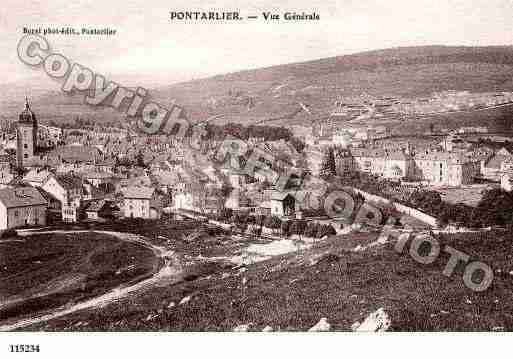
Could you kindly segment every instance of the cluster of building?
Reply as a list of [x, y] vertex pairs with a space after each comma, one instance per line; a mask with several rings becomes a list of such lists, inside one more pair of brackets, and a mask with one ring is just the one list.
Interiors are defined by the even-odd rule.
[[138, 177], [149, 178], [146, 174], [138, 174], [129, 168], [118, 166], [105, 155], [98, 147], [79, 144], [65, 144], [66, 137], [60, 128], [39, 125], [27, 99], [24, 108], [15, 124], [15, 153], [10, 153], [9, 148], [5, 145], [9, 138], [4, 143], [4, 152], [0, 157], [0, 230], [33, 225], [46, 225], [48, 220], [57, 220], [65, 222], [96, 221], [119, 217], [146, 218], [159, 218], [162, 211], [161, 200], [156, 186], [152, 185], [151, 181], [138, 181]]
[[409, 182], [419, 182], [426, 185], [441, 186], [460, 186], [474, 183], [479, 173], [479, 163], [468, 156], [461, 153], [444, 151], [432, 151], [416, 152], [410, 148], [398, 151], [393, 151], [371, 148], [360, 148], [349, 151], [338, 151], [336, 158], [339, 172], [345, 172], [354, 170], [368, 173], [388, 179]]
[[404, 182], [414, 182], [420, 185], [442, 187], [455, 187], [464, 186], [483, 181], [504, 182], [512, 178], [513, 158], [509, 152], [505, 149], [496, 150], [467, 141], [459, 135], [459, 131], [453, 131], [441, 139], [435, 136], [428, 140], [424, 139], [416, 141], [412, 139], [404, 141], [382, 137], [360, 137], [360, 141], [353, 141], [340, 140], [336, 135], [330, 140], [309, 146], [306, 151], [309, 167], [316, 176], [320, 173], [325, 152], [328, 147], [334, 148], [337, 172], [341, 175], [356, 171], [368, 173], [387, 179]]
[[503, 105], [513, 102], [513, 92], [497, 92], [475, 93], [468, 91], [460, 91], [450, 90], [432, 94], [431, 97], [402, 101], [398, 104], [394, 106], [394, 111], [405, 114], [421, 114], [438, 113], [476, 109]]
[[[213, 159], [220, 144], [212, 140], [202, 141], [198, 150], [192, 151], [171, 136], [147, 136], [123, 130], [62, 130], [56, 127], [39, 125], [27, 100], [24, 108], [15, 124], [15, 136], [2, 134], [3, 153], [0, 153], [0, 230], [29, 225], [45, 225], [48, 220], [68, 222], [89, 221], [103, 221], [118, 217], [154, 219], [160, 218], [165, 208], [174, 212], [188, 211], [205, 214], [219, 213], [226, 209], [285, 218], [302, 216], [305, 200], [320, 184], [309, 183], [290, 191], [277, 191], [264, 173], [258, 171], [250, 174], [226, 164], [217, 165]], [[334, 148], [335, 165], [338, 173], [363, 172], [398, 181], [411, 182], [431, 186], [465, 186], [481, 180], [500, 182], [507, 191], [513, 189], [513, 156], [505, 149], [497, 151], [469, 143], [456, 131], [433, 143], [395, 141], [386, 126], [356, 126], [344, 124], [327, 130], [320, 124], [308, 129], [301, 128], [301, 137], [307, 145], [302, 154], [286, 141], [264, 141], [253, 138], [247, 143], [273, 159], [269, 166], [278, 173], [286, 172], [319, 174], [326, 147]], [[379, 99], [390, 105], [395, 99]], [[462, 133], [477, 130], [465, 128]], [[381, 105], [374, 100], [372, 107]]]
[[513, 92], [493, 92], [475, 93], [468, 91], [461, 91], [449, 90], [447, 91], [433, 93], [431, 96], [411, 99], [386, 96], [377, 97], [364, 93], [357, 97], [346, 97], [336, 100], [333, 105], [328, 122], [336, 122], [352, 120], [385, 119], [394, 120], [399, 120], [409, 116], [418, 116], [441, 113], [489, 108], [513, 103]]

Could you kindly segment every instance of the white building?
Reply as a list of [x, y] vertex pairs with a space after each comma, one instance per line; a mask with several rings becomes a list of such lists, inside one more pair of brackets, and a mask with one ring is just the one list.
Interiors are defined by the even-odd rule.
[[23, 182], [27, 183], [34, 187], [41, 187], [51, 174], [49, 171], [36, 168], [34, 168], [29, 171], [23, 178]]
[[46, 215], [47, 203], [37, 189], [30, 187], [24, 187], [12, 189], [0, 189], [0, 230], [15, 228], [34, 225], [46, 225]]
[[511, 192], [513, 189], [513, 171], [506, 171], [508, 172], [504, 172], [501, 176], [501, 189], [507, 192]]
[[40, 188], [52, 195], [56, 199], [60, 202], [61, 208], [62, 220], [66, 222], [77, 222], [79, 219], [79, 214], [81, 202], [83, 198], [83, 183], [80, 178], [70, 175], [50, 175]]
[[123, 213], [125, 218], [133, 218], [156, 219], [160, 218], [161, 212], [161, 205], [155, 190], [153, 187], [139, 187], [133, 186], [124, 188], [121, 191], [123, 195]]
[[389, 179], [421, 181], [434, 186], [451, 186], [456, 187], [473, 183], [474, 179], [480, 172], [480, 163], [459, 153], [428, 151], [413, 155], [400, 151], [390, 152], [380, 149], [356, 149], [352, 151], [356, 170], [384, 177]]

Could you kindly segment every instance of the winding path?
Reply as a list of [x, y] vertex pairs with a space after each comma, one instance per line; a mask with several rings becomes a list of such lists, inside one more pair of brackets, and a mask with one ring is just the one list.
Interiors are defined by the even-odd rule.
[[181, 264], [174, 251], [170, 251], [162, 247], [156, 246], [150, 243], [142, 236], [127, 233], [106, 231], [85, 231], [87, 230], [73, 231], [56, 230], [52, 231], [35, 232], [29, 231], [19, 231], [17, 235], [24, 236], [29, 236], [33, 234], [44, 234], [55, 233], [72, 234], [88, 232], [94, 232], [113, 236], [123, 241], [141, 244], [152, 250], [156, 257], [160, 259], [159, 264], [155, 269], [152, 276], [134, 284], [127, 286], [122, 285], [115, 288], [104, 294], [70, 306], [61, 306], [50, 313], [19, 320], [15, 322], [0, 325], [0, 331], [10, 331], [61, 317], [81, 310], [104, 307], [108, 304], [126, 297], [134, 293], [142, 291], [161, 283], [172, 284], [181, 280], [182, 268]]

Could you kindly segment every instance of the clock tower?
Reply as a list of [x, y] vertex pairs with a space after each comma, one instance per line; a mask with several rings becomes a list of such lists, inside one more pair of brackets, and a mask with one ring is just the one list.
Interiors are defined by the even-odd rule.
[[29, 103], [27, 98], [25, 98], [25, 103], [23, 111], [20, 113], [18, 121], [16, 124], [17, 148], [16, 157], [17, 155], [17, 166], [21, 168], [23, 167], [28, 159], [33, 157], [36, 153], [37, 147], [37, 121], [35, 115], [30, 108]]

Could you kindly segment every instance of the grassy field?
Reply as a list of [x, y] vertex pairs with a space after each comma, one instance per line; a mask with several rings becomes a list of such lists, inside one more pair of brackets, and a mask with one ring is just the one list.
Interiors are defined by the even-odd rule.
[[8, 320], [49, 310], [65, 304], [69, 304], [102, 294], [120, 284], [138, 280], [151, 274], [158, 266], [158, 261], [151, 249], [140, 244], [126, 242], [105, 234], [92, 233], [66, 234], [53, 233], [51, 234], [38, 234], [26, 237], [16, 237], [10, 240], [0, 242], [0, 321]]
[[513, 268], [510, 258], [512, 253], [511, 234], [501, 233], [451, 235], [437, 238], [442, 245], [447, 244], [470, 255], [474, 259], [490, 264], [495, 269], [495, 277], [491, 287], [482, 293], [474, 292], [466, 287], [462, 280], [463, 266], [459, 265], [450, 279], [441, 274], [450, 256], [443, 254], [431, 265], [418, 264], [406, 254], [396, 254], [391, 243], [371, 247], [365, 251], [352, 251], [357, 245], [365, 246], [376, 241], [377, 233], [359, 233], [323, 241], [306, 251], [284, 255], [243, 268], [228, 268], [191, 279], [170, 287], [155, 287], [139, 295], [94, 311], [84, 311], [30, 327], [24, 330], [106, 330], [159, 330], [180, 331], [231, 330], [238, 325], [251, 323], [252, 330], [261, 330], [269, 324], [276, 330], [289, 331], [306, 330], [318, 322], [321, 317], [326, 317], [334, 330], [349, 330], [354, 321], [360, 321], [372, 311], [382, 307], [389, 313], [394, 331], [419, 330], [433, 331], [460, 330], [513, 330], [513, 305], [510, 298], [513, 287], [510, 272]]

